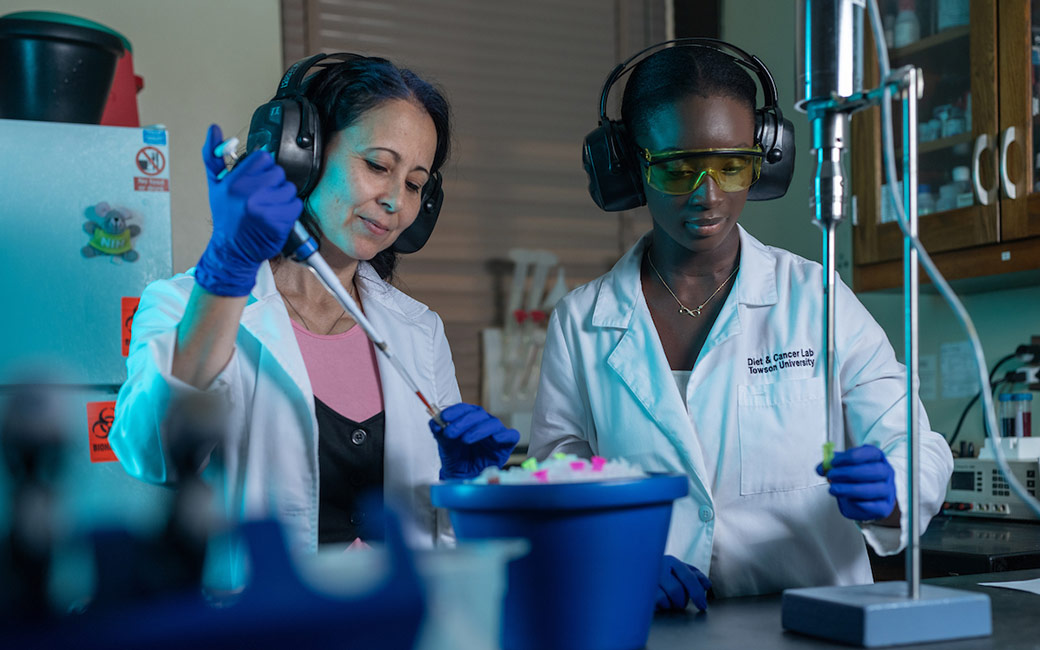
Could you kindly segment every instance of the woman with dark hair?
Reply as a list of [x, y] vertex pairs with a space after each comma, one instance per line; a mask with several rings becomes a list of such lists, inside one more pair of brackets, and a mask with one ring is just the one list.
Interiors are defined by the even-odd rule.
[[[704, 610], [708, 588], [721, 597], [776, 592], [788, 587], [872, 582], [866, 544], [885, 556], [906, 546], [906, 375], [881, 328], [845, 285], [838, 286], [835, 368], [838, 386], [834, 403], [826, 404], [820, 353], [823, 291], [821, 265], [759, 242], [737, 223], [752, 186], [758, 179], [766, 158], [756, 130], [756, 85], [734, 57], [713, 47], [685, 45], [658, 50], [634, 67], [622, 98], [622, 121], [654, 226], [606, 275], [572, 292], [557, 305], [550, 319], [532, 428], [531, 454], [543, 458], [557, 452], [625, 458], [652, 472], [677, 472], [689, 475], [690, 495], [675, 503], [659, 585], [658, 608], [685, 608], [689, 599]], [[931, 431], [921, 407], [920, 530], [941, 505], [952, 469], [952, 455], [942, 436]], [[827, 471], [821, 465], [829, 412], [839, 450]]]
[[[362, 495], [372, 491], [406, 507], [404, 535], [416, 547], [453, 539], [447, 516], [430, 505], [428, 485], [442, 478], [471, 477], [489, 465], [503, 465], [520, 436], [478, 406], [462, 404], [451, 355], [440, 317], [390, 284], [396, 261], [395, 242], [417, 220], [425, 186], [443, 166], [450, 150], [449, 105], [434, 86], [380, 58], [358, 57], [325, 67], [305, 80], [305, 95], [317, 110], [325, 149], [319, 178], [302, 198], [268, 151], [254, 151], [225, 175], [223, 160], [213, 152], [222, 139], [219, 127], [211, 126], [204, 149], [214, 233], [196, 268], [145, 290], [134, 321], [127, 381], [118, 395], [116, 423], [108, 439], [129, 473], [152, 483], [173, 484], [179, 481], [170, 458], [167, 430], [178, 403], [201, 392], [212, 395], [228, 408], [227, 437], [219, 447], [227, 511], [235, 517], [276, 515], [286, 524], [293, 547], [312, 550], [320, 543], [347, 543], [361, 537], [367, 512], [362, 506]], [[292, 227], [300, 216], [319, 241], [322, 256], [429, 398], [443, 406], [444, 428], [429, 420], [416, 395], [375, 350], [365, 334], [308, 269], [279, 256]]]

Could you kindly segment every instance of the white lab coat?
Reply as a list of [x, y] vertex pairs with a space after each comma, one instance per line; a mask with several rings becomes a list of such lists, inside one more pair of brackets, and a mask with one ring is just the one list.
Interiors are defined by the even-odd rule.
[[[640, 263], [648, 238], [644, 237], [604, 276], [571, 292], [557, 305], [549, 323], [532, 426], [530, 453], [542, 459], [557, 451], [626, 459], [650, 471], [683, 473], [689, 476], [690, 495], [675, 502], [666, 551], [708, 573], [719, 597], [767, 593], [798, 586], [867, 583], [873, 581], [863, 538], [881, 555], [897, 553], [907, 542], [905, 372], [881, 328], [844, 284], [838, 286], [835, 360], [844, 418], [838, 413], [838, 450], [869, 442], [883, 449], [896, 473], [897, 497], [903, 516], [901, 529], [856, 524], [842, 516], [824, 478], [815, 473], [825, 439], [825, 397], [821, 353], [822, 311], [821, 266], [783, 250], [766, 246], [740, 228], [740, 271], [694, 366], [685, 396], [680, 396], [640, 286]], [[931, 430], [922, 406], [920, 410], [920, 531], [940, 507], [952, 469], [952, 455], [943, 437]], [[720, 452], [717, 463], [706, 462], [697, 436], [715, 436]], [[783, 367], [773, 356], [787, 353], [791, 365]]]
[[[277, 291], [269, 264], [263, 263], [243, 313], [232, 358], [207, 389], [222, 396], [231, 407], [223, 453], [225, 466], [223, 484], [227, 512], [233, 519], [277, 516], [286, 526], [292, 549], [313, 552], [317, 547], [319, 482], [317, 448], [318, 430], [312, 389], [287, 311]], [[177, 480], [166, 460], [165, 436], [169, 406], [179, 397], [197, 390], [170, 375], [177, 328], [195, 282], [193, 271], [153, 283], [144, 292], [135, 317], [128, 364], [128, 379], [119, 392], [114, 423], [108, 440], [128, 473], [149, 482], [169, 485]], [[397, 503], [404, 511], [404, 536], [413, 547], [430, 547], [439, 542], [451, 542], [455, 539], [445, 512], [432, 507], [428, 487], [439, 479], [440, 462], [436, 443], [428, 427], [428, 417], [419, 399], [381, 354], [377, 356], [385, 409], [384, 496], [388, 503]], [[457, 403], [461, 399], [450, 351], [439, 315], [380, 279], [369, 264], [362, 262], [358, 269], [361, 303], [366, 315], [419, 384], [422, 391], [442, 406]]]

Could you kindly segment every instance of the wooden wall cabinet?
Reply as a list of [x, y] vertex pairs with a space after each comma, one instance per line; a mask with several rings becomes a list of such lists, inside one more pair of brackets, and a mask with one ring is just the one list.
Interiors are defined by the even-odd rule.
[[[933, 196], [935, 211], [919, 216], [919, 238], [949, 281], [1040, 270], [1040, 194], [1036, 167], [1040, 141], [1040, 0], [915, 0], [915, 10], [920, 24], [920, 38], [906, 43], [906, 32], [888, 52], [892, 69], [911, 64], [923, 69], [924, 93], [919, 103], [919, 190]], [[855, 211], [853, 231], [855, 291], [894, 289], [902, 284], [903, 238], [891, 212], [884, 208], [880, 110], [875, 107], [853, 116], [852, 174]], [[864, 86], [875, 87], [879, 81], [873, 39], [865, 33]], [[893, 103], [897, 168], [901, 166], [901, 105]], [[882, 1], [882, 15], [897, 16], [897, 2]], [[970, 13], [958, 17], [958, 6]], [[997, 277], [991, 287], [1001, 286]], [[966, 175], [968, 182], [956, 182]]]

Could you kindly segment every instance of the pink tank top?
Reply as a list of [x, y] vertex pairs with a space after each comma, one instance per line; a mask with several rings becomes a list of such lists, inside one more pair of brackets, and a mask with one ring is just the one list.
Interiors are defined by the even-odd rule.
[[344, 333], [332, 335], [321, 335], [310, 332], [292, 320], [293, 329], [303, 357], [315, 396], [339, 414], [357, 422], [362, 422], [383, 411], [383, 399], [375, 349], [361, 328], [356, 325]]

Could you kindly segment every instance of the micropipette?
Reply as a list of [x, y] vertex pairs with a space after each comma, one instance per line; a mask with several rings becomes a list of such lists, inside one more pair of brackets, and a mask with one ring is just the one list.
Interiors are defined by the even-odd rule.
[[442, 427], [446, 426], [439, 408], [425, 397], [408, 371], [389, 348], [385, 340], [381, 337], [339, 280], [322, 256], [317, 251], [317, 245], [304, 226], [298, 220], [282, 253], [308, 266], [329, 292], [333, 295], [348, 314], [355, 320], [375, 346], [387, 359], [414, 393], [418, 396], [435, 422]]
[[[392, 353], [384, 339], [378, 333], [348, 292], [344, 288], [332, 269], [318, 252], [317, 244], [303, 225], [297, 220], [282, 253], [300, 263], [306, 264], [323, 285], [362, 329], [373, 344], [388, 360], [408, 386], [420, 399], [435, 422], [442, 427], [446, 426], [439, 408], [425, 397], [411, 375], [396, 356]], [[224, 158], [229, 167], [218, 174], [217, 179], [220, 180], [238, 160], [237, 148], [239, 141], [237, 137], [231, 137], [223, 142], [214, 149], [213, 156]]]

